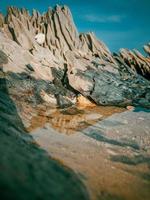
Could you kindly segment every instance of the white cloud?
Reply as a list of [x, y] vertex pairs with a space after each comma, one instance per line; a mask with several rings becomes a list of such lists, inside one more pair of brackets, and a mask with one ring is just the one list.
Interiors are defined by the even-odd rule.
[[85, 15], [84, 14], [83, 19], [90, 22], [105, 23], [111, 22], [115, 23], [119, 23], [126, 17], [123, 15], [101, 15], [87, 14], [89, 15]]

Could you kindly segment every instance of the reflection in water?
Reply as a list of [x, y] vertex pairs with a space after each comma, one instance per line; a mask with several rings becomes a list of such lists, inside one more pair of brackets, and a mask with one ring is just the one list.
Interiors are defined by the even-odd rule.
[[94, 106], [96, 107], [87, 107], [83, 109], [84, 108], [77, 107], [73, 107], [66, 109], [60, 110], [62, 109], [57, 109], [51, 110], [50, 108], [50, 114], [46, 114], [48, 113], [48, 111], [39, 109], [37, 115], [33, 117], [32, 118], [30, 126], [28, 127], [28, 131], [30, 132], [35, 129], [39, 127], [44, 127], [47, 122], [49, 125], [60, 133], [71, 134], [75, 133], [76, 131], [80, 131], [88, 127], [89, 126], [94, 124], [100, 120], [101, 120], [115, 113], [123, 112], [125, 110], [124, 108], [114, 107]]
[[[117, 129], [118, 123], [115, 121], [112, 122], [106, 119], [110, 131], [106, 134], [96, 123], [85, 130], [81, 130], [94, 123], [116, 112], [121, 112], [122, 109], [111, 107], [98, 107], [90, 108], [86, 107], [83, 111], [81, 108], [76, 108], [72, 107], [72, 108], [60, 110], [53, 110], [49, 109], [45, 110], [39, 110], [38, 116], [32, 118], [31, 128], [36, 130], [31, 133], [38, 144], [56, 158], [63, 162], [65, 166], [68, 166], [72, 169], [80, 174], [87, 187], [92, 197], [92, 200], [96, 200], [100, 199], [105, 200], [121, 200], [125, 199], [132, 200], [134, 199], [139, 200], [149, 200], [150, 193], [149, 188], [150, 184], [149, 179], [149, 170], [147, 165], [148, 157], [135, 143], [136, 142], [129, 139], [124, 141], [118, 138], [117, 131], [115, 137], [111, 132], [111, 126]], [[68, 136], [64, 134], [58, 134], [54, 131], [51, 132], [49, 128], [44, 129], [50, 125], [60, 132], [71, 134], [80, 129], [79, 134], [73, 134]], [[128, 126], [128, 124], [125, 124], [121, 127]], [[48, 126], [45, 126], [45, 122], [49, 124]], [[42, 127], [42, 128], [35, 129], [38, 127]], [[122, 124], [120, 120], [119, 125]]]
[[7, 82], [4, 75], [1, 72], [0, 77], [0, 198], [3, 200], [36, 200], [40, 199], [49, 200], [56, 200], [60, 199], [67, 200], [78, 200], [76, 199], [84, 200], [88, 200], [89, 198], [88, 192], [77, 175], [70, 169], [61, 165], [61, 163], [51, 158], [46, 152], [41, 149], [39, 149], [37, 145], [33, 143], [32, 137], [28, 135], [20, 117], [18, 114], [16, 107], [14, 103], [10, 97], [7, 87]]

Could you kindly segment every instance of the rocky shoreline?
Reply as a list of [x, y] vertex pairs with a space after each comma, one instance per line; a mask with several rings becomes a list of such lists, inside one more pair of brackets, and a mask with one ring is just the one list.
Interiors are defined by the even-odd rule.
[[149, 200], [150, 194], [149, 190], [150, 184], [150, 132], [150, 86], [149, 82], [150, 68], [150, 43], [143, 47], [148, 56], [144, 56], [136, 50], [132, 51], [122, 48], [119, 53], [111, 53], [104, 43], [98, 40], [93, 33], [85, 33], [79, 34], [76, 28], [70, 11], [67, 6], [56, 6], [54, 9], [49, 8], [43, 15], [34, 9], [32, 15], [25, 9], [20, 9], [13, 7], [9, 7], [6, 17], [0, 14], [0, 137], [0, 167], [1, 171], [0, 178], [0, 198], [8, 200], [40, 199], [65, 200], [89, 199], [96, 200], [123, 200]]

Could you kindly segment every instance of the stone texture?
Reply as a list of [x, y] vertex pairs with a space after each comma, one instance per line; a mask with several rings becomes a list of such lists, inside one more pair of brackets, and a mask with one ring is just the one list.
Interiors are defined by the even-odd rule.
[[[112, 54], [107, 47], [102, 41], [99, 41], [93, 33], [86, 33], [79, 34], [76, 28], [70, 11], [67, 6], [57, 6], [53, 9], [49, 8], [47, 12], [42, 14], [35, 10], [34, 9], [31, 16], [26, 9], [20, 9], [13, 7], [8, 7], [8, 12], [6, 17], [1, 16], [0, 19], [1, 23], [0, 34], [0, 47], [5, 52], [8, 57], [8, 63], [4, 65], [4, 72], [10, 71], [14, 73], [24, 73], [38, 80], [42, 80], [47, 81], [54, 85], [56, 91], [47, 95], [56, 95], [61, 94], [63, 99], [72, 98], [80, 93], [85, 97], [93, 101], [99, 105], [118, 105], [122, 106], [131, 105], [145, 105], [149, 107], [149, 92], [150, 94], [149, 82], [145, 79], [149, 79], [150, 65], [150, 58], [144, 56], [136, 50], [132, 51], [125, 49], [121, 49], [119, 54]], [[149, 55], [149, 44], [143, 47]], [[32, 70], [31, 70], [26, 66], [32, 66]], [[140, 77], [141, 74], [145, 78]]]
[[45, 40], [45, 34], [41, 33], [39, 33], [35, 36], [35, 41], [36, 39], [37, 43], [41, 45], [44, 44]]
[[[132, 51], [123, 49], [117, 54], [112, 54], [103, 42], [99, 41], [93, 33], [79, 34], [74, 24], [70, 10], [65, 6], [57, 6], [53, 9], [49, 8], [47, 12], [42, 14], [35, 10], [31, 14], [25, 9], [19, 9], [14, 7], [10, 7], [5, 17], [0, 14], [0, 109], [0, 144], [0, 151], [1, 155], [0, 164], [2, 171], [0, 178], [0, 192], [2, 199], [43, 199], [81, 199], [90, 199], [84, 187], [76, 175], [66, 167], [59, 162], [55, 161], [48, 155], [34, 144], [32, 138], [28, 135], [20, 117], [21, 109], [25, 111], [27, 122], [31, 122], [32, 117], [37, 114], [40, 119], [44, 119], [42, 112], [38, 112], [37, 108], [41, 106], [42, 109], [53, 113], [53, 116], [49, 120], [61, 121], [65, 124], [73, 113], [73, 107], [68, 113], [69, 118], [61, 120], [58, 115], [54, 116], [52, 107], [64, 108], [79, 103], [82, 107], [87, 106], [102, 105], [131, 106], [137, 106], [150, 107], [150, 91], [149, 76], [149, 68], [150, 62], [149, 57], [145, 57], [136, 50]], [[89, 148], [88, 137], [92, 139], [93, 147], [97, 148], [97, 141], [107, 143], [106, 145], [112, 145], [121, 146], [138, 150], [141, 146], [145, 152], [149, 149], [149, 140], [146, 139], [149, 129], [148, 125], [149, 115], [146, 118], [147, 109], [142, 116], [138, 111], [136, 117], [129, 112], [124, 115], [118, 115], [118, 118], [109, 119], [101, 123], [100, 128], [108, 127], [109, 131], [101, 135], [101, 131], [94, 126], [94, 133], [91, 126], [84, 134], [86, 145], [87, 143], [86, 158], [78, 156], [78, 149], [81, 155], [82, 137], [75, 141], [75, 136], [71, 143], [65, 143], [68, 147], [70, 144], [74, 146], [73, 152], [66, 150], [65, 159], [77, 152], [77, 156], [81, 158], [84, 166], [89, 166], [85, 164], [88, 151], [90, 158], [90, 171], [94, 168], [95, 173], [108, 174], [111, 165], [109, 161], [106, 169], [106, 159], [100, 160], [99, 165], [95, 162], [91, 162], [91, 158], [98, 160], [103, 153], [101, 146], [99, 150], [93, 151]], [[53, 150], [54, 142], [53, 138], [57, 139], [56, 130], [53, 137], [54, 130], [50, 130], [43, 126], [42, 135], [46, 130], [51, 140], [47, 140], [50, 153], [54, 152]], [[65, 134], [59, 135], [57, 143], [57, 151], [62, 152], [65, 146], [61, 146], [61, 142], [70, 140], [70, 136], [62, 140]], [[117, 188], [117, 192], [127, 184], [127, 192], [130, 187], [133, 193], [136, 194], [137, 188], [134, 180], [134, 189], [126, 182]], [[123, 141], [123, 137], [131, 133], [134, 131], [135, 137], [135, 143], [131, 141]], [[139, 199], [143, 197], [143, 193], [149, 194], [148, 185], [141, 184], [139, 188], [146, 188], [142, 194], [140, 192]], [[69, 124], [71, 129], [78, 124], [83, 125], [83, 121], [77, 119]], [[84, 119], [97, 120], [103, 116], [100, 115], [88, 115]], [[123, 123], [120, 127], [117, 140], [112, 133], [117, 134], [113, 127], [118, 127], [118, 123]], [[143, 47], [149, 56], [149, 44]], [[121, 175], [113, 172], [114, 180]], [[140, 145], [141, 135], [143, 132], [144, 142]], [[78, 159], [73, 162], [69, 162], [79, 166]], [[105, 179], [100, 176], [102, 186]], [[116, 168], [118, 173], [124, 170]], [[101, 172], [101, 165], [106, 170]], [[141, 125], [137, 119], [144, 121]], [[86, 177], [80, 176], [84, 182]], [[42, 34], [42, 38], [35, 39]], [[126, 173], [121, 178], [123, 181]], [[94, 183], [92, 188], [96, 189]], [[65, 112], [65, 109], [58, 111]], [[113, 181], [113, 186], [117, 184]], [[103, 189], [100, 193], [104, 194]], [[12, 99], [15, 101], [16, 107]], [[81, 173], [78, 175], [85, 175]]]
[[8, 62], [8, 58], [6, 54], [2, 51], [0, 49], [0, 65], [7, 64]]
[[21, 199], [19, 200], [30, 199], [35, 200], [44, 198], [46, 200], [52, 199], [54, 200], [63, 198], [65, 200], [71, 199], [74, 200], [78, 199], [81, 200], [85, 200], [89, 199], [88, 193], [78, 177], [74, 172], [65, 166], [65, 167], [58, 161], [55, 160], [43, 150], [36, 145], [32, 138], [28, 133], [23, 124], [16, 107], [9, 95], [6, 82], [5, 77], [0, 77], [0, 155], [1, 153], [0, 162], [0, 193], [1, 199], [7, 199], [5, 200], [16, 199]]
[[4, 23], [4, 18], [2, 14], [0, 12], [0, 27], [3, 27]]
[[148, 45], [144, 45], [144, 49], [146, 53], [150, 56], [150, 43], [146, 44]]
[[[123, 60], [125, 63], [126, 64], [132, 69], [139, 74], [143, 76], [148, 79], [150, 79], [150, 58], [148, 57], [144, 57], [139, 51], [135, 50], [131, 51], [127, 49], [121, 49], [120, 51], [120, 55]], [[144, 46], [144, 48], [147, 52], [147, 53], [149, 52], [149, 48], [148, 46]]]

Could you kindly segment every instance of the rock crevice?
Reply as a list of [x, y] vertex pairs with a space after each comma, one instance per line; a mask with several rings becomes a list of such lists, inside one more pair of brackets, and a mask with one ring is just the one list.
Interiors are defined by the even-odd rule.
[[[149, 43], [143, 47], [149, 56], [145, 57], [136, 50], [132, 51], [125, 49], [121, 49], [119, 53], [112, 54], [107, 47], [102, 41], [99, 41], [93, 33], [85, 33], [79, 34], [76, 28], [70, 11], [67, 6], [57, 6], [53, 9], [49, 8], [46, 13], [42, 14], [35, 10], [34, 9], [32, 15], [25, 9], [20, 9], [13, 7], [8, 8], [8, 12], [6, 16], [0, 15], [0, 48], [9, 56], [9, 62], [5, 65], [4, 70], [6, 72], [21, 73], [27, 73], [33, 78], [51, 82], [58, 88], [55, 79], [57, 78], [53, 70], [61, 72], [65, 72], [64, 66], [67, 65], [67, 70], [64, 78], [59, 80], [65, 89], [66, 86], [62, 84], [67, 79], [69, 87], [66, 90], [73, 92], [75, 96], [79, 93], [88, 98], [91, 99], [99, 105], [126, 105], [124, 104], [144, 105], [149, 106], [150, 104], [147, 98], [149, 95], [149, 91], [150, 57], [149, 58], [150, 47]], [[32, 72], [25, 66], [32, 66]], [[146, 94], [142, 101], [139, 98], [145, 94]], [[66, 97], [69, 95], [65, 93]]]

